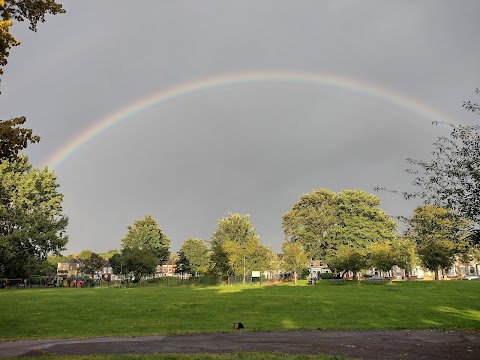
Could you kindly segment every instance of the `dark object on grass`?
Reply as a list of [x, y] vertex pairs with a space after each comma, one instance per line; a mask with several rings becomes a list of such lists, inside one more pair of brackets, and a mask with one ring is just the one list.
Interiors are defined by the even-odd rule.
[[244, 325], [240, 322], [236, 323], [234, 323], [234, 329], [236, 330], [243, 329], [244, 327]]

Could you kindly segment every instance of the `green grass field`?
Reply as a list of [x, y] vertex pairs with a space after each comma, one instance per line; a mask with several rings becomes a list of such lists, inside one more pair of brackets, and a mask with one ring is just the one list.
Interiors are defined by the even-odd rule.
[[0, 340], [20, 339], [147, 335], [212, 332], [232, 332], [234, 322], [243, 322], [246, 331], [296, 330], [303, 329], [411, 329], [480, 330], [480, 281], [447, 281], [436, 284], [432, 282], [401, 282], [382, 285], [358, 284], [351, 282], [346, 285], [332, 285], [327, 282], [318, 281], [317, 286], [291, 286], [287, 285], [238, 287], [153, 287], [139, 288], [68, 288], [6, 289], [0, 291]]

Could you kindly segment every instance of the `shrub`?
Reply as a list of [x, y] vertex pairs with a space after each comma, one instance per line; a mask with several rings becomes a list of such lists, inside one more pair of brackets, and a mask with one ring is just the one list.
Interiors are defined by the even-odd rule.
[[333, 278], [333, 274], [331, 273], [321, 273], [320, 276], [321, 279], [331, 279]]

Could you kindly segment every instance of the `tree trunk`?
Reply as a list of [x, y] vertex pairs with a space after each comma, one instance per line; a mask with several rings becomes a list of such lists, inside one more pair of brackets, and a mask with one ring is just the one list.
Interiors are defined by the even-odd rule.
[[294, 274], [294, 283], [296, 286], [297, 282], [297, 273], [295, 269]]
[[439, 283], [439, 279], [438, 272], [439, 269], [438, 266], [436, 266], [434, 272], [435, 270], [435, 280], [437, 284]]

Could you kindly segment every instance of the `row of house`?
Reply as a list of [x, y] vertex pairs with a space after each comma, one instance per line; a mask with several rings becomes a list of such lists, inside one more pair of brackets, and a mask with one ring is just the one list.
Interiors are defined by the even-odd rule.
[[[62, 262], [57, 263], [57, 270], [56, 275], [57, 281], [65, 281], [68, 279], [81, 277], [85, 275], [80, 271], [84, 260], [77, 258], [69, 259]], [[101, 267], [93, 275], [95, 279], [102, 279], [106, 280], [110, 278], [113, 274], [112, 268], [108, 260], [104, 260]], [[88, 274], [89, 277], [92, 274]]]
[[[394, 268], [386, 272], [382, 272], [376, 269], [371, 269], [366, 271], [367, 276], [374, 276], [390, 278], [399, 280], [404, 279], [408, 279], [409, 275], [413, 279], [430, 280], [435, 278], [434, 271], [426, 270], [419, 266], [417, 266], [410, 270], [410, 275], [408, 271], [397, 266], [394, 267]], [[452, 279], [459, 279], [474, 276], [480, 276], [480, 263], [472, 259], [472, 260], [467, 263], [463, 263], [459, 260], [456, 261], [454, 265], [448, 268], [446, 272], [440, 271], [439, 274], [439, 278]], [[331, 270], [319, 260], [311, 260], [310, 264], [307, 264], [310, 271], [310, 278], [320, 279], [321, 274], [331, 272]], [[354, 275], [350, 273], [349, 276], [351, 277]]]
[[[84, 260], [77, 258], [69, 259], [62, 262], [57, 263], [57, 268], [56, 277], [57, 281], [67, 281], [67, 279], [77, 278], [88, 275], [89, 277], [93, 274], [84, 274], [80, 271]], [[118, 277], [113, 272], [112, 267], [108, 260], [104, 260], [101, 267], [93, 275], [94, 279], [106, 281], [109, 280], [118, 280]], [[174, 276], [175, 274], [176, 265], [175, 260], [171, 259], [170, 260], [161, 264], [156, 267], [155, 277], [170, 276]]]
[[[404, 269], [397, 266], [387, 272], [381, 272], [375, 269], [366, 270], [366, 274], [370, 276], [378, 276], [399, 279], [406, 279], [410, 276], [413, 279], [429, 280], [434, 278], [434, 272], [426, 270], [418, 266], [410, 270], [410, 274]], [[439, 273], [440, 278], [458, 279], [470, 276], [480, 276], [480, 263], [473, 260], [467, 263], [462, 263], [458, 261], [444, 273], [444, 272]], [[56, 277], [58, 281], [66, 281], [67, 279], [76, 278], [86, 275], [81, 273], [82, 260], [77, 258], [73, 258], [58, 263]], [[173, 258], [156, 266], [155, 277], [176, 276], [185, 276], [185, 274], [176, 274], [176, 262]], [[100, 269], [93, 275], [95, 279], [106, 281], [111, 280], [119, 280], [118, 276], [114, 274], [111, 266], [108, 260], [104, 260]], [[318, 260], [311, 260], [306, 266], [310, 271], [310, 278], [320, 279], [321, 274], [331, 272], [327, 265]], [[276, 278], [279, 274], [268, 272], [263, 275], [268, 278]], [[349, 274], [351, 278], [354, 274]]]

